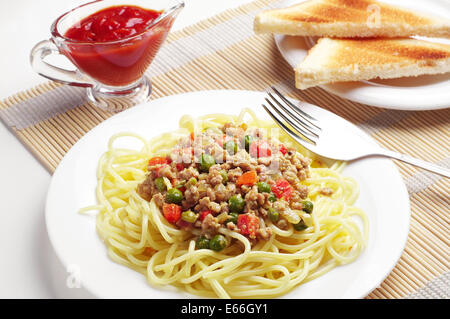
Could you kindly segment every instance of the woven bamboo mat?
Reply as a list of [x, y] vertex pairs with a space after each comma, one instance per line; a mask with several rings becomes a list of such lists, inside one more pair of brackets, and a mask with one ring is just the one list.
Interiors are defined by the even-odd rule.
[[[153, 99], [184, 92], [214, 89], [238, 89], [262, 91], [275, 84], [289, 96], [323, 107], [351, 121], [370, 134], [381, 146], [450, 167], [450, 109], [424, 112], [404, 112], [371, 107], [351, 102], [330, 94], [319, 88], [313, 88], [303, 91], [294, 89], [294, 72], [280, 55], [270, 35], [257, 36], [252, 33], [252, 22], [255, 14], [265, 8], [276, 5], [278, 1], [268, 0], [258, 0], [249, 4], [227, 11], [179, 31], [172, 33], [148, 72], [153, 82]], [[450, 181], [396, 161], [410, 193], [412, 214], [408, 242], [401, 258], [391, 273], [379, 287], [369, 294], [366, 298], [449, 298], [449, 292], [449, 187]], [[0, 101], [0, 118], [49, 171], [53, 172], [70, 147], [87, 132], [113, 114], [93, 107], [84, 101], [84, 89], [62, 86], [50, 81]], [[122, 105], [117, 105], [118, 111], [127, 107]]]

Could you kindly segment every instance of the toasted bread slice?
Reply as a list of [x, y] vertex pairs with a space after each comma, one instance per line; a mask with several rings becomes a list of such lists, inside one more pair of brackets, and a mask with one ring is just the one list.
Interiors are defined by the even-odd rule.
[[378, 38], [356, 39], [338, 39], [322, 38], [308, 53], [307, 57], [295, 68], [296, 78], [296, 88], [303, 89], [318, 85], [337, 82], [356, 81], [378, 78], [384, 79], [450, 72], [450, 45], [407, 38], [403, 39]]
[[311, 0], [286, 8], [263, 11], [256, 16], [254, 22], [254, 29], [256, 33], [274, 33], [290, 35], [330, 37], [405, 37], [417, 35], [421, 36], [450, 38], [450, 20], [435, 16], [420, 13], [400, 7], [390, 5], [372, 0]]

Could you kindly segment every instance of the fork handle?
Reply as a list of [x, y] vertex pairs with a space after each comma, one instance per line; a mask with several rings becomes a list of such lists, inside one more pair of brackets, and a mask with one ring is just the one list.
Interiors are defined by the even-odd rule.
[[443, 176], [449, 178], [450, 178], [450, 169], [425, 161], [406, 155], [385, 149], [382, 149], [377, 152], [377, 155], [380, 155], [396, 159], [413, 165], [429, 171]]

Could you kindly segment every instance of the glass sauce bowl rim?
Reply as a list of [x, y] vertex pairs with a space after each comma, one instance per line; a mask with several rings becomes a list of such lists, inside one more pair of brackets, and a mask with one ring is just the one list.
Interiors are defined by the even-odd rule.
[[[65, 42], [76, 44], [85, 45], [101, 45], [116, 44], [129, 41], [140, 36], [145, 33], [154, 26], [166, 18], [173, 15], [174, 13], [183, 8], [185, 5], [184, 1], [180, 0], [179, 3], [169, 8], [162, 11], [161, 15], [157, 18], [149, 25], [145, 29], [138, 33], [127, 37], [116, 40], [106, 41], [83, 41], [71, 39], [64, 36], [59, 33], [58, 29], [58, 25], [61, 20], [68, 15], [81, 8], [87, 6], [94, 4], [94, 3], [103, 2], [103, 0], [96, 0], [91, 2], [81, 5], [70, 10], [66, 12], [60, 16], [52, 23], [51, 28], [51, 33], [54, 38], [61, 39]], [[102, 10], [108, 8], [106, 5]]]

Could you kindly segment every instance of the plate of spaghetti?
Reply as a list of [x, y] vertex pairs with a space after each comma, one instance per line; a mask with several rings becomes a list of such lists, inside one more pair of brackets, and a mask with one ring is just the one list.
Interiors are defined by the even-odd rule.
[[[167, 97], [134, 107], [110, 118], [88, 133], [68, 152], [53, 176], [47, 199], [46, 222], [49, 236], [56, 253], [66, 267], [76, 267], [81, 285], [96, 297], [109, 298], [362, 298], [379, 285], [392, 269], [400, 256], [406, 241], [409, 227], [409, 201], [408, 194], [397, 168], [387, 159], [373, 158], [347, 163], [321, 158], [303, 148], [287, 136], [260, 108], [265, 93], [245, 91], [205, 91]], [[319, 118], [324, 109], [301, 103], [307, 112]], [[375, 143], [368, 135], [368, 142]]]

